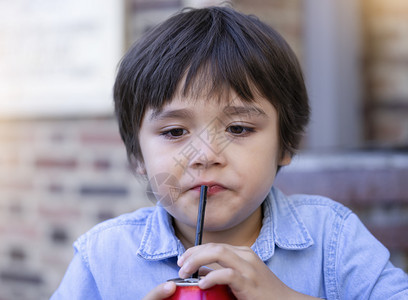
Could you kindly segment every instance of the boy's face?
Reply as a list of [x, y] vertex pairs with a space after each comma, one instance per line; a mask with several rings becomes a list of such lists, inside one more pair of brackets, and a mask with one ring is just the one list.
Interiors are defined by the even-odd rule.
[[253, 103], [244, 103], [232, 93], [233, 99], [222, 101], [216, 99], [200, 98], [192, 100], [185, 97], [177, 96], [159, 111], [147, 110], [143, 119], [139, 135], [144, 167], [149, 179], [167, 178], [171, 179], [158, 186], [154, 184], [152, 187], [157, 199], [164, 199], [161, 204], [180, 223], [195, 229], [201, 184], [209, 185], [204, 227], [206, 231], [219, 231], [230, 229], [244, 221], [258, 209], [271, 188], [279, 165], [287, 165], [290, 161], [289, 154], [282, 155], [278, 137], [278, 117], [275, 108], [265, 99], [259, 98]]

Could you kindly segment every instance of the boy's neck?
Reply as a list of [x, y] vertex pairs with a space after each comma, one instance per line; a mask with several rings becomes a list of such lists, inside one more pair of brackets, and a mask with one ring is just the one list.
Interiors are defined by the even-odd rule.
[[[262, 206], [261, 206], [245, 220], [232, 228], [222, 231], [210, 231], [212, 232], [204, 231], [202, 244], [209, 243], [223, 243], [238, 246], [246, 246], [251, 247], [255, 242], [261, 230], [263, 217]], [[173, 224], [176, 236], [178, 237], [186, 249], [194, 246], [195, 238], [195, 229], [187, 226], [173, 219]]]

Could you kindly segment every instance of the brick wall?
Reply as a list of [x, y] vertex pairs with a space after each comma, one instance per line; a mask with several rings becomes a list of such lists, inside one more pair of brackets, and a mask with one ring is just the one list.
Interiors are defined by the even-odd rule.
[[[230, 2], [234, 8], [247, 14], [253, 14], [260, 18], [261, 20], [274, 27], [287, 40], [301, 61], [303, 53], [302, 40], [303, 8], [301, 0], [235, 0]], [[147, 30], [159, 22], [165, 20], [168, 16], [173, 14], [181, 8], [185, 6], [190, 7], [197, 7], [211, 5], [218, 5], [226, 2], [222, 0], [127, 0], [127, 46], [137, 39]]]
[[366, 118], [367, 122], [366, 137], [370, 144], [378, 145], [408, 147], [408, 1], [402, 0], [391, 0], [387, 1], [377, 0], [362, 0], [363, 6], [363, 20], [365, 36], [365, 54], [366, 106]]
[[304, 19], [302, 0], [284, 0], [286, 1], [278, 0], [235, 0], [233, 2], [235, 8], [247, 14], [253, 14], [260, 18], [261, 20], [270, 25], [275, 29], [283, 36], [293, 49], [301, 62], [303, 54], [302, 26]]
[[139, 183], [129, 171], [124, 148], [118, 135], [116, 122], [112, 118], [100, 119], [54, 120], [0, 122], [0, 300], [31, 299], [47, 299], [59, 283], [73, 254], [72, 244], [75, 239], [94, 225], [106, 219], [151, 203], [146, 200], [143, 183]]
[[[115, 121], [110, 117], [98, 118], [10, 121], [0, 120], [0, 300], [47, 299], [59, 283], [73, 254], [72, 243], [77, 237], [102, 220], [151, 204], [145, 196], [144, 183], [138, 183], [128, 169], [124, 149], [118, 135]], [[392, 261], [408, 271], [406, 240], [408, 207], [406, 184], [408, 180], [406, 158], [378, 155], [364, 164], [358, 163], [363, 160], [362, 155], [346, 156], [330, 156], [325, 156], [324, 163], [316, 163], [316, 158], [310, 156], [302, 163], [286, 169], [278, 176], [277, 184], [288, 192], [306, 192], [327, 195], [352, 207], [377, 237], [392, 249]], [[236, 7], [244, 12], [257, 14], [261, 19], [274, 26], [288, 40], [302, 61], [302, 9], [300, 0], [235, 0]], [[394, 84], [404, 100], [404, 81], [405, 43], [400, 41], [394, 63], [390, 56], [379, 66], [370, 63], [368, 69], [381, 70], [373, 75], [367, 75], [369, 86], [382, 91], [371, 95], [370, 99], [380, 99], [379, 95], [394, 92]], [[401, 142], [407, 135], [405, 110], [399, 110], [399, 104], [383, 109], [368, 109], [369, 114], [371, 138], [382, 141]], [[129, 19], [128, 39], [132, 39], [150, 26], [141, 22], [141, 15], [155, 16], [161, 19], [166, 15], [174, 12], [183, 1], [173, 0], [165, 1], [129, 0], [131, 14], [135, 14], [139, 19]], [[398, 34], [399, 27], [389, 20], [390, 38], [404, 41], [403, 35]], [[371, 9], [373, 16], [390, 14], [382, 9]], [[406, 0], [387, 1], [403, 7]], [[361, 0], [365, 3], [374, 3], [378, 6], [381, 0]], [[380, 26], [369, 25], [378, 31], [385, 30]], [[368, 43], [376, 40], [368, 34]], [[405, 19], [397, 17], [403, 25]], [[396, 66], [395, 72], [387, 71]], [[374, 103], [388, 103], [379, 100]], [[366, 20], [376, 21], [372, 17]]]

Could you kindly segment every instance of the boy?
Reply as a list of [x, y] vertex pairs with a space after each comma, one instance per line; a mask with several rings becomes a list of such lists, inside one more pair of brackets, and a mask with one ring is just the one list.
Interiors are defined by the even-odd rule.
[[[228, 284], [237, 299], [305, 299], [315, 297], [332, 299], [400, 299], [408, 297], [408, 276], [389, 262], [389, 253], [365, 228], [355, 215], [341, 205], [323, 197], [302, 195], [288, 197], [272, 186], [279, 168], [290, 163], [309, 118], [308, 100], [299, 64], [286, 42], [272, 29], [255, 18], [241, 14], [230, 8], [212, 7], [210, 8], [185, 10], [155, 28], [130, 49], [121, 62], [114, 88], [115, 109], [122, 138], [126, 146], [129, 159], [138, 173], [151, 179], [151, 191], [159, 203], [153, 208], [147, 208], [104, 222], [79, 238], [75, 244], [75, 255], [59, 288], [54, 295], [53, 299], [163, 299], [174, 293], [175, 284], [166, 280], [177, 277], [187, 278], [198, 269], [207, 276], [200, 280], [200, 287], [205, 289], [216, 284]], [[203, 245], [193, 248], [200, 186], [205, 184], [209, 187], [204, 228]]]

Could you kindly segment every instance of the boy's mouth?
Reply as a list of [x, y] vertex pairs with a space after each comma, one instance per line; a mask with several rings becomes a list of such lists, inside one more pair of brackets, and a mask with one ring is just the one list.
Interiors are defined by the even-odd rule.
[[204, 185], [208, 186], [207, 195], [213, 195], [226, 190], [226, 188], [220, 184], [213, 182], [204, 182], [191, 188], [191, 190], [193, 190], [199, 193], [200, 191], [201, 186]]

